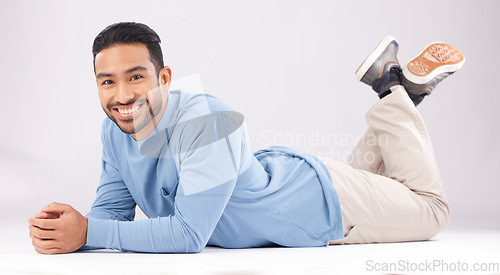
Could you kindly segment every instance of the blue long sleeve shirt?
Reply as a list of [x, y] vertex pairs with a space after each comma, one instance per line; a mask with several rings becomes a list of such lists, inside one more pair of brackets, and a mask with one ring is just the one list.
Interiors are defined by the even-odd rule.
[[[177, 90], [169, 91], [166, 109], [156, 129], [144, 140], [136, 141], [129, 135], [124, 133], [108, 118], [103, 122], [102, 136], [103, 148], [101, 181], [97, 191], [97, 197], [88, 216], [87, 243], [82, 249], [107, 248], [125, 251], [175, 253], [200, 252], [207, 244], [228, 248], [241, 248], [271, 246], [327, 246], [330, 240], [343, 238], [342, 223], [339, 202], [327, 169], [317, 158], [285, 147], [273, 147], [253, 153], [246, 133], [243, 116], [215, 97], [205, 94], [192, 94]], [[136, 204], [150, 219], [134, 221]]]

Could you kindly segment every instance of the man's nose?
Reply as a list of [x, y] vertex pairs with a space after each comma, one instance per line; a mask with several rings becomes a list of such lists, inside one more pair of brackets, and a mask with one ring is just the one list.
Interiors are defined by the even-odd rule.
[[115, 96], [115, 100], [122, 104], [129, 103], [133, 99], [135, 95], [132, 89], [133, 88], [128, 85], [124, 84], [120, 85], [119, 84], [117, 92]]

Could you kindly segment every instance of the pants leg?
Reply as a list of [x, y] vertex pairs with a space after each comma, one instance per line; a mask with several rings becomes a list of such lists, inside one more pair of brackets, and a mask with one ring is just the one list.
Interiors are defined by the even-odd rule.
[[358, 143], [351, 154], [346, 163], [356, 169], [362, 170], [370, 172], [381, 175], [385, 175], [385, 169], [380, 149], [378, 146], [377, 137], [370, 127], [366, 132], [363, 137]]
[[329, 170], [340, 201], [344, 230], [344, 239], [330, 242], [334, 244], [392, 242], [426, 240], [434, 236], [449, 222], [449, 211], [430, 140], [422, 119], [402, 86], [396, 86], [391, 89], [392, 93], [376, 103], [366, 116], [369, 127], [367, 133], [352, 153], [359, 155], [350, 158], [347, 165], [325, 158], [321, 158]]

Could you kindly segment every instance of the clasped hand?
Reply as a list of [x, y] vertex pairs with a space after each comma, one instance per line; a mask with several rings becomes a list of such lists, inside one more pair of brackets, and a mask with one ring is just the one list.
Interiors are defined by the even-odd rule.
[[54, 254], [69, 253], [75, 251], [81, 247], [86, 243], [88, 219], [83, 216], [76, 210], [69, 205], [54, 202], [42, 208], [40, 212], [33, 217], [28, 219], [29, 224], [29, 235], [35, 250], [39, 253], [44, 254]]

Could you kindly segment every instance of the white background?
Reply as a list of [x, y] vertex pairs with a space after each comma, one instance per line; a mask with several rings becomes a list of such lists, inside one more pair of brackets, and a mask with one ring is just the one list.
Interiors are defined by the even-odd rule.
[[[23, 222], [45, 205], [53, 201], [69, 203], [84, 214], [89, 211], [99, 182], [101, 149], [100, 138], [101, 124], [105, 116], [100, 107], [93, 73], [91, 47], [94, 37], [109, 24], [121, 21], [145, 22], [161, 36], [166, 64], [172, 68], [174, 79], [199, 72], [205, 91], [223, 99], [244, 115], [254, 150], [274, 145], [284, 145], [311, 153], [322, 154], [343, 161], [365, 129], [364, 114], [378, 98], [369, 87], [355, 80], [353, 73], [384, 35], [390, 34], [398, 38], [400, 45], [399, 61], [405, 64], [432, 41], [443, 41], [452, 44], [463, 52], [467, 59], [464, 68], [445, 80], [419, 107], [431, 135], [444, 186], [452, 208], [451, 228], [500, 229], [500, 160], [499, 132], [500, 98], [498, 86], [500, 56], [499, 19], [500, 1], [274, 1], [36, 1], [2, 1], [0, 12], [1, 93], [2, 97], [0, 148], [0, 223]], [[324, 136], [331, 137], [325, 143], [316, 139]]]

